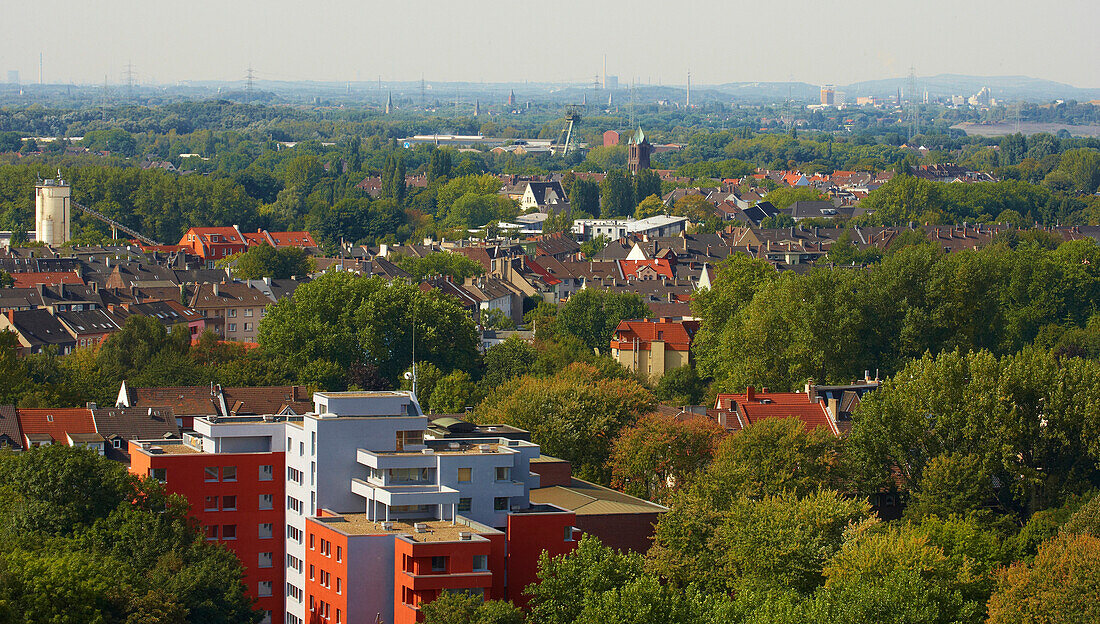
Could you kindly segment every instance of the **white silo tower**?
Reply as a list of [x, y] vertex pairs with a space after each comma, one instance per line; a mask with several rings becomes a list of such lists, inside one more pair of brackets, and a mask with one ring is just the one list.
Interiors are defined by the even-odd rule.
[[70, 239], [70, 203], [71, 189], [68, 183], [62, 179], [60, 169], [56, 179], [46, 179], [36, 185], [35, 230], [37, 240], [52, 246], [59, 246]]

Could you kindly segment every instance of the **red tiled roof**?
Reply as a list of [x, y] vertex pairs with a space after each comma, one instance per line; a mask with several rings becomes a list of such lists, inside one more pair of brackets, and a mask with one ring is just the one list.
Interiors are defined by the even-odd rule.
[[295, 232], [268, 232], [271, 238], [276, 241], [276, 246], [311, 247], [317, 247], [317, 245], [308, 231], [297, 231]]
[[71, 271], [61, 271], [57, 272], [42, 272], [12, 273], [15, 288], [32, 288], [38, 284], [49, 285], [57, 285], [61, 284], [74, 285], [84, 285], [84, 282], [79, 275]]
[[58, 409], [46, 408], [18, 408], [17, 413], [20, 427], [24, 435], [45, 434], [49, 435], [55, 443], [67, 444], [67, 434], [87, 434], [96, 432], [91, 410], [82, 408], [62, 408]]
[[807, 394], [802, 392], [756, 392], [751, 386], [744, 394], [718, 394], [714, 408], [721, 415], [725, 415], [727, 427], [740, 430], [754, 423], [771, 418], [798, 417], [808, 429], [826, 427], [832, 434], [840, 436], [840, 431], [828, 412], [826, 403], [822, 400], [814, 403], [809, 402]]
[[658, 259], [654, 260], [618, 260], [624, 278], [629, 279], [635, 276], [641, 267], [648, 266], [654, 269], [661, 277], [669, 279], [674, 279], [673, 274], [669, 260], [665, 259]]
[[692, 321], [684, 321], [652, 320], [622, 320], [615, 330], [610, 346], [614, 349], [631, 349], [636, 347], [640, 350], [649, 350], [652, 341], [662, 341], [666, 343], [666, 349], [674, 351], [688, 351], [694, 334], [698, 327], [698, 322]]

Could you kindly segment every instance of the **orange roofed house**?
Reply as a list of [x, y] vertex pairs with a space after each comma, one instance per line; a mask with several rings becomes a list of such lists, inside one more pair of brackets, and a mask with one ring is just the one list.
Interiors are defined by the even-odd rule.
[[245, 233], [240, 230], [238, 226], [227, 226], [223, 227], [192, 227], [182, 237], [179, 244], [195, 255], [201, 257], [206, 263], [208, 268], [214, 268], [216, 262], [223, 258], [247, 251], [249, 247], [265, 244], [278, 248], [285, 247], [316, 248], [316, 244], [309, 232], [268, 232], [264, 230]]
[[819, 386], [810, 381], [803, 392], [771, 392], [766, 388], [759, 392], [752, 386], [747, 387], [746, 393], [718, 394], [712, 415], [726, 429], [739, 431], [755, 423], [771, 418], [798, 417], [808, 429], [825, 428], [835, 436], [846, 435], [851, 428], [851, 415], [857, 408], [863, 395], [879, 387], [880, 382], [868, 374], [865, 379], [844, 385]]
[[614, 331], [610, 345], [612, 358], [630, 370], [643, 373], [653, 380], [660, 379], [667, 371], [689, 364], [692, 339], [699, 326], [698, 321], [675, 321], [667, 318], [653, 319], [623, 320]]

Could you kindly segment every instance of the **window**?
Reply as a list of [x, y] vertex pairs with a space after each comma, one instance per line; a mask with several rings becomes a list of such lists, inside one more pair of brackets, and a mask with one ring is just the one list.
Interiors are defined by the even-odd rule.
[[458, 482], [470, 482], [472, 477], [472, 468], [458, 468]]
[[227, 316], [230, 318], [235, 318], [237, 315], [237, 310], [235, 309], [228, 309], [227, 312]]
[[222, 510], [225, 511], [232, 510], [236, 510], [237, 506], [237, 498], [234, 494], [233, 496], [224, 496], [222, 499]]
[[473, 558], [473, 570], [478, 571], [483, 571], [488, 569], [488, 555], [475, 555]]
[[342, 581], [340, 577], [336, 577], [336, 590], [337, 594], [342, 594]]
[[338, 545], [336, 548], [336, 561], [338, 562], [342, 562], [342, 547]]
[[[299, 444], [299, 456], [304, 456], [304, 441], [300, 441]], [[300, 484], [301, 483], [300, 478], [299, 479], [298, 483]]]
[[218, 481], [219, 471], [218, 467], [205, 467], [204, 472], [204, 480], [207, 482], [214, 482]]
[[269, 539], [273, 537], [273, 523], [260, 523], [258, 526], [258, 534], [260, 539]]
[[237, 480], [237, 470], [235, 466], [227, 466], [222, 468], [222, 480], [231, 482]]
[[206, 496], [204, 504], [204, 511], [218, 511], [218, 496]]
[[207, 540], [218, 540], [218, 526], [205, 526], [205, 536]]
[[236, 323], [229, 323], [228, 326], [228, 331], [233, 332], [237, 331], [236, 330]]
[[573, 541], [573, 526], [565, 526], [564, 529], [564, 541]]
[[112, 440], [113, 447], [117, 449], [121, 449], [123, 444], [123, 439], [121, 438], [116, 438]]
[[263, 465], [259, 467], [259, 481], [269, 481], [273, 480], [273, 465]]
[[296, 541], [300, 544], [302, 543], [303, 533], [300, 529], [288, 524], [287, 527], [287, 534], [290, 539]]
[[336, 624], [342, 624], [341, 615], [341, 610], [338, 608], [336, 611]]
[[301, 573], [302, 571], [303, 562], [299, 559], [290, 554], [287, 554], [287, 567]]
[[511, 481], [511, 467], [497, 467], [495, 472], [497, 481]]
[[309, 548], [312, 550], [316, 549], [315, 548], [315, 534], [311, 533], [309, 535]]
[[272, 581], [260, 581], [258, 584], [258, 590], [257, 595], [260, 597], [270, 597], [272, 594]]
[[259, 494], [259, 510], [269, 510], [273, 509], [273, 494]]
[[245, 322], [244, 325], [244, 331], [251, 331], [252, 329], [252, 323], [250, 322]]
[[234, 525], [223, 525], [222, 530], [222, 538], [226, 540], [236, 540], [236, 531], [237, 527], [234, 523]]
[[272, 612], [269, 610], [264, 610], [263, 614], [264, 614], [260, 624], [271, 624]]
[[508, 497], [494, 497], [494, 511], [508, 511]]
[[316, 479], [316, 462], [311, 462], [310, 484], [311, 486], [315, 485]]
[[273, 567], [273, 553], [269, 552], [262, 552], [258, 554], [258, 561], [257, 568], [269, 568]]
[[408, 482], [417, 482], [429, 480], [427, 468], [399, 468], [395, 469], [389, 469], [389, 476], [391, 481]]
[[292, 481], [300, 485], [302, 484], [302, 472], [292, 467], [287, 467], [288, 475], [288, 480]]
[[247, 317], [252, 317], [254, 312], [253, 311], [253, 310], [249, 308], [244, 310], [244, 316]]
[[458, 512], [470, 512], [472, 505], [472, 498], [460, 498], [457, 508]]
[[309, 567], [309, 575], [308, 577], [310, 581], [315, 580], [315, 566], [311, 564]]
[[433, 556], [431, 559], [431, 570], [434, 572], [445, 572], [447, 563], [447, 557], [443, 556]]
[[150, 476], [154, 479], [162, 483], [167, 482], [166, 469], [162, 468], [151, 468], [150, 471]]

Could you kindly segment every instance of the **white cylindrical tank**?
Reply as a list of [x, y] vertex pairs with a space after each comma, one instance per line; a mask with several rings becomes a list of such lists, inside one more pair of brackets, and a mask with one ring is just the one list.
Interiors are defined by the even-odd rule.
[[70, 239], [70, 205], [71, 187], [60, 176], [60, 171], [58, 178], [44, 180], [36, 186], [36, 201], [35, 224], [36, 240], [52, 246], [59, 246]]

